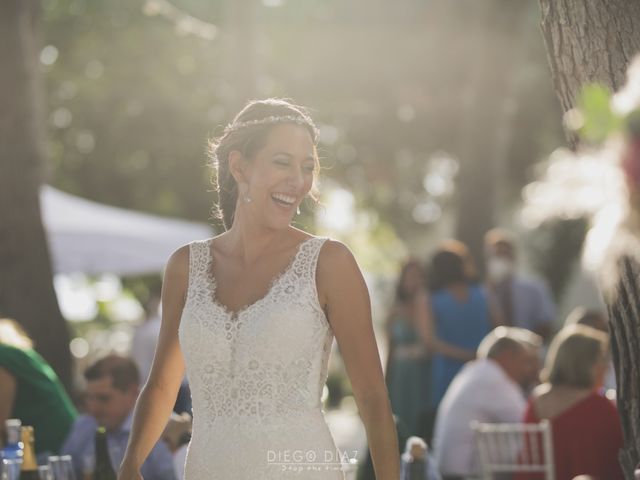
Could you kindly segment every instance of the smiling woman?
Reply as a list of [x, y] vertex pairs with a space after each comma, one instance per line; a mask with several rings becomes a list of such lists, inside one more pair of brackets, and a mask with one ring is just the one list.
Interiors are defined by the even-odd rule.
[[[245, 203], [250, 203], [252, 199], [250, 187], [240, 171], [232, 172], [233, 164], [240, 158], [245, 160], [255, 160], [254, 164], [270, 163], [275, 167], [279, 167], [281, 175], [286, 175], [287, 171], [297, 166], [295, 161], [300, 162], [306, 181], [310, 175], [312, 181], [309, 189], [305, 181], [300, 189], [307, 188], [303, 195], [288, 195], [290, 188], [286, 188], [284, 192], [273, 192], [274, 201], [280, 201], [289, 211], [294, 204], [297, 210], [302, 199], [308, 192], [314, 200], [317, 193], [312, 190], [319, 168], [319, 164], [315, 146], [318, 138], [318, 130], [303, 108], [278, 99], [253, 102], [246, 106], [226, 128], [223, 136], [210, 144], [214, 176], [214, 185], [218, 195], [218, 203], [215, 208], [215, 216], [223, 221], [225, 228], [229, 229], [233, 223], [239, 191]], [[277, 149], [290, 134], [295, 143], [290, 145], [294, 152]], [[268, 139], [271, 140], [269, 149], [263, 150]], [[259, 151], [260, 158], [254, 158]]]
[[316, 149], [317, 129], [304, 109], [281, 99], [250, 102], [226, 128], [221, 138], [211, 144], [215, 183], [219, 199], [215, 212], [228, 230], [214, 238], [190, 243], [174, 252], [167, 265], [163, 289], [162, 328], [150, 377], [138, 400], [130, 441], [120, 472], [120, 480], [140, 479], [139, 466], [162, 431], [160, 419], [168, 417], [186, 365], [193, 401], [193, 433], [185, 466], [185, 479], [344, 479], [342, 460], [323, 416], [321, 398], [334, 336], [339, 345], [369, 441], [369, 446], [378, 478], [399, 479], [399, 459], [396, 433], [372, 327], [369, 297], [363, 277], [350, 251], [340, 242], [313, 236], [290, 225], [304, 197], [311, 196], [319, 167]]

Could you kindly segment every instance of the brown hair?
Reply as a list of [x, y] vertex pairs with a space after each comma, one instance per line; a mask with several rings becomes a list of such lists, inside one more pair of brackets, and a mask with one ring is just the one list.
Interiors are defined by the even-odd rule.
[[101, 379], [107, 376], [111, 378], [113, 387], [118, 390], [125, 392], [133, 385], [139, 385], [140, 381], [139, 373], [136, 365], [132, 359], [118, 355], [110, 354], [92, 364], [84, 373], [84, 377], [87, 382]]
[[401, 303], [408, 302], [413, 296], [412, 292], [407, 292], [404, 287], [405, 278], [409, 271], [414, 268], [418, 269], [424, 281], [425, 277], [425, 273], [421, 265], [417, 259], [411, 258], [402, 266], [397, 282], [396, 287], [396, 291], [395, 300]]
[[478, 281], [474, 262], [468, 249], [465, 244], [457, 240], [450, 239], [443, 241], [431, 258], [428, 270], [429, 285], [432, 290], [438, 290], [447, 287], [453, 283], [460, 282], [474, 283]]
[[[317, 131], [315, 125], [304, 107], [296, 105], [285, 99], [269, 98], [270, 99], [250, 101], [236, 116], [223, 135], [209, 143], [209, 152], [213, 169], [212, 182], [219, 199], [214, 206], [213, 213], [214, 218], [222, 221], [227, 230], [232, 226], [238, 195], [237, 183], [230, 172], [228, 158], [231, 151], [240, 151], [245, 158], [250, 158], [263, 147], [270, 131], [278, 123], [268, 123], [244, 126], [237, 129], [232, 128], [234, 124], [265, 119], [272, 116], [295, 116], [304, 119], [303, 126], [308, 129], [315, 145], [317, 141]], [[318, 158], [314, 147], [314, 154], [316, 158], [316, 172], [313, 176], [317, 175]], [[311, 197], [315, 199], [315, 192], [312, 190]]]
[[565, 326], [576, 325], [578, 324], [588, 326], [604, 332], [608, 334], [608, 327], [607, 329], [608, 319], [603, 311], [592, 309], [587, 309], [581, 306], [578, 306], [572, 310], [565, 320]]
[[562, 329], [551, 342], [544, 368], [541, 375], [542, 380], [556, 386], [561, 385], [582, 388], [589, 388], [593, 386], [594, 382], [592, 371], [593, 366], [599, 361], [606, 359], [608, 348], [608, 334], [584, 325], [572, 325]]

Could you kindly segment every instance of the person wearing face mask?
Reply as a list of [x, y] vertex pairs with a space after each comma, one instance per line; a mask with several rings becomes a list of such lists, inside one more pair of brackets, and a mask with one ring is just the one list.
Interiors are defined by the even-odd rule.
[[522, 275], [517, 271], [516, 258], [516, 246], [510, 235], [504, 231], [497, 228], [488, 232], [485, 236], [485, 247], [488, 289], [494, 297], [502, 312], [505, 324], [530, 330], [540, 335], [545, 341], [550, 338], [556, 314], [555, 306], [548, 289], [541, 280]]

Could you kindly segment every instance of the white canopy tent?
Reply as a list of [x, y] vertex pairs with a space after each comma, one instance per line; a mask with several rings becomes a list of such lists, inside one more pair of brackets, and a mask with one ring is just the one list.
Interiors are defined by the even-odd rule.
[[41, 188], [40, 199], [44, 226], [47, 233], [55, 273], [69, 273], [80, 272], [91, 275], [110, 273], [122, 276], [161, 272], [172, 251], [191, 241], [210, 237], [213, 232], [211, 227], [205, 224], [162, 217], [105, 205], [70, 195], [45, 185]]

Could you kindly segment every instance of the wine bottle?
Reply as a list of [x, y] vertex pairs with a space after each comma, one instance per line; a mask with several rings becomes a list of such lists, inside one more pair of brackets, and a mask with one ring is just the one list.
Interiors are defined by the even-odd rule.
[[7, 442], [0, 452], [0, 458], [8, 460], [13, 460], [22, 459], [23, 451], [23, 445], [21, 441], [21, 420], [17, 419], [6, 419], [5, 426]]
[[23, 426], [21, 430], [21, 438], [23, 445], [23, 458], [20, 473], [19, 480], [40, 480], [34, 445], [34, 429], [30, 426]]
[[96, 432], [95, 439], [95, 468], [93, 474], [93, 480], [116, 480], [116, 474], [112, 465], [109, 453], [106, 431], [104, 427], [99, 427]]

